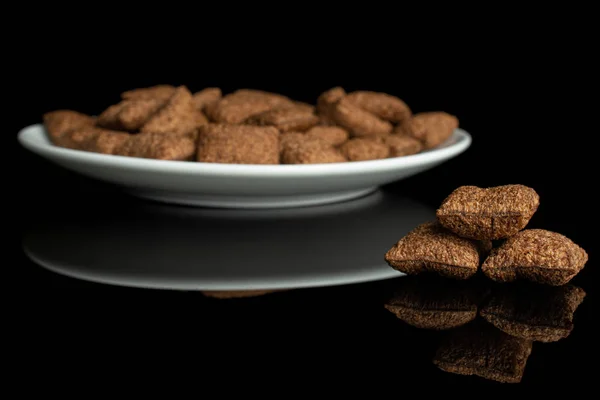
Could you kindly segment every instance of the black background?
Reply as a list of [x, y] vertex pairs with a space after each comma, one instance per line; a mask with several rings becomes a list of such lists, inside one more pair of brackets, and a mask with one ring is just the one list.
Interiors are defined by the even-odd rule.
[[[452, 20], [443, 25], [423, 10], [408, 28], [409, 14], [384, 22], [381, 12], [356, 19], [324, 17], [294, 23], [287, 11], [276, 18], [256, 21], [237, 8], [235, 22], [216, 12], [187, 20], [188, 9], [143, 22], [145, 17], [137, 14], [135, 27], [116, 9], [101, 8], [102, 18], [72, 18], [38, 9], [36, 39], [19, 45], [16, 53], [18, 89], [10, 116], [12, 144], [19, 164], [6, 173], [16, 179], [17, 242], [40, 208], [49, 213], [57, 202], [69, 204], [84, 217], [95, 209], [80, 201], [82, 192], [111, 207], [119, 207], [110, 188], [94, 185], [21, 149], [15, 140], [18, 129], [40, 121], [42, 113], [65, 107], [92, 114], [117, 101], [120, 91], [162, 83], [185, 84], [193, 91], [209, 86], [221, 87], [225, 93], [243, 87], [274, 91], [310, 103], [323, 91], [338, 84], [348, 90], [378, 90], [402, 97], [415, 112], [441, 110], [457, 115], [463, 128], [472, 134], [473, 144], [466, 153], [430, 171], [389, 186], [387, 190], [398, 192], [434, 207], [453, 189], [462, 185], [491, 186], [518, 183], [533, 187], [541, 196], [541, 206], [529, 225], [563, 233], [587, 250], [591, 260], [575, 281], [589, 293], [577, 315], [574, 334], [567, 340], [534, 349], [520, 389], [545, 385], [579, 387], [591, 383], [594, 357], [595, 257], [595, 206], [592, 138], [597, 127], [585, 124], [584, 95], [590, 83], [584, 75], [589, 48], [552, 23], [541, 27], [542, 18], [492, 21]], [[257, 375], [262, 383], [285, 378], [300, 386], [341, 373], [345, 387], [356, 377], [373, 376], [381, 386], [430, 383], [433, 388], [449, 384], [495, 386], [484, 379], [455, 376], [437, 370], [430, 365], [434, 333], [410, 330], [380, 307], [379, 286], [373, 284], [275, 294], [271, 297], [225, 302], [202, 298], [199, 294], [111, 287], [62, 277], [43, 270], [24, 257], [17, 243], [17, 262], [6, 269], [19, 273], [14, 285], [22, 312], [17, 318], [31, 335], [25, 351], [48, 368], [58, 359], [68, 360], [71, 365], [108, 360], [115, 371], [140, 362], [157, 372], [182, 359], [197, 366], [188, 373], [234, 380]]]

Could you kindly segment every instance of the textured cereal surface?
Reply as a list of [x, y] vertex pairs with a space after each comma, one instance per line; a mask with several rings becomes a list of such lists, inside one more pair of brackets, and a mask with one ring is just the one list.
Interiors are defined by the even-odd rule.
[[395, 135], [388, 135], [383, 138], [384, 142], [389, 148], [389, 157], [400, 157], [419, 153], [423, 148], [421, 142], [414, 138], [409, 136]]
[[[86, 130], [90, 133], [85, 133], [84, 129], [81, 133], [84, 135], [88, 135], [89, 139], [82, 143], [80, 149], [86, 151], [94, 152], [104, 154], [115, 154], [118, 148], [124, 144], [132, 135], [128, 133], [97, 128], [89, 128]], [[90, 129], [94, 129], [95, 133], [89, 132]]]
[[449, 332], [447, 336], [442, 342], [435, 355], [433, 361], [434, 365], [447, 372], [463, 375], [474, 375], [502, 383], [517, 383], [521, 382], [526, 365], [532, 349], [532, 342], [527, 340], [510, 336], [488, 324], [474, 322]]
[[411, 110], [406, 103], [397, 97], [385, 93], [370, 91], [356, 91], [349, 93], [346, 97], [346, 99], [362, 109], [375, 115], [382, 119], [395, 123], [400, 123], [409, 119], [412, 114]]
[[425, 149], [430, 149], [436, 147], [444, 142], [451, 136], [453, 132], [459, 125], [458, 118], [450, 114], [443, 112], [424, 112], [416, 114], [404, 122], [396, 126], [394, 130], [396, 133], [411, 136], [421, 141]]
[[196, 152], [196, 142], [191, 137], [184, 135], [167, 135], [160, 133], [141, 133], [132, 135], [129, 139], [123, 143], [123, 145], [116, 149], [115, 154], [123, 156], [145, 158], [161, 160], [188, 161], [192, 160]]
[[214, 107], [208, 107], [205, 111], [211, 121], [221, 123], [236, 124], [240, 124], [252, 116], [272, 109], [277, 107], [294, 105], [293, 101], [284, 96], [273, 93], [249, 89], [241, 89], [223, 97]]
[[369, 138], [353, 138], [341, 145], [340, 150], [349, 161], [363, 161], [381, 159], [387, 158], [389, 155], [389, 147], [380, 140], [376, 140]]
[[305, 134], [303, 137], [293, 138], [288, 138], [281, 152], [281, 162], [285, 164], [313, 164], [330, 163], [345, 162], [347, 161], [340, 151], [332, 146], [327, 142], [319, 138], [307, 137]]
[[312, 111], [305, 108], [293, 106], [293, 107], [276, 108], [252, 116], [245, 121], [245, 124], [263, 126], [273, 126], [277, 128], [282, 132], [293, 131], [298, 131], [303, 132], [316, 125], [319, 121], [319, 119]]
[[306, 131], [306, 136], [311, 137], [319, 138], [334, 146], [340, 146], [349, 139], [349, 135], [348, 131], [340, 127], [332, 126], [316, 126]]
[[70, 110], [58, 110], [45, 113], [42, 118], [44, 126], [47, 130], [50, 141], [56, 145], [61, 146], [63, 145], [62, 136], [68, 132], [77, 129], [85, 127], [92, 127], [95, 123], [95, 118], [79, 112]]
[[473, 280], [465, 281], [459, 281], [444, 279], [429, 279], [424, 276], [409, 276], [399, 279], [394, 295], [385, 302], [384, 307], [406, 323], [421, 329], [443, 330], [452, 329], [466, 324], [477, 317], [478, 302], [482, 296], [482, 291], [474, 285], [470, 284]]
[[157, 112], [141, 127], [140, 131], [145, 133], [166, 134], [184, 135], [197, 128], [199, 122], [198, 120], [200, 113], [195, 109], [191, 93], [186, 87], [182, 86], [177, 88], [161, 109]]
[[291, 107], [308, 112], [315, 114], [316, 114], [316, 107], [313, 105], [304, 102], [296, 101], [295, 101]]
[[333, 115], [334, 108], [338, 101], [342, 99], [346, 94], [345, 90], [341, 87], [337, 86], [339, 87], [334, 87], [320, 94], [317, 99], [317, 103], [316, 107], [320, 120], [320, 124], [325, 125], [336, 125]]
[[219, 102], [222, 97], [222, 92], [220, 88], [213, 87], [209, 88], [206, 88], [193, 94], [192, 98], [193, 98], [194, 107], [201, 112], [205, 112], [206, 109], [215, 106]]
[[505, 185], [489, 188], [481, 188], [474, 186], [462, 186], [453, 191], [442, 203], [436, 212], [437, 218], [442, 225], [461, 236], [477, 239], [503, 239], [514, 235], [525, 227], [539, 207], [540, 199], [534, 189], [523, 185]]
[[586, 295], [584, 290], [571, 284], [557, 287], [549, 287], [535, 284], [521, 285], [508, 284], [495, 289], [490, 300], [480, 311], [480, 315], [497, 328], [512, 336], [540, 342], [554, 342], [568, 337], [573, 329], [573, 320], [575, 311], [583, 301]]
[[566, 284], [583, 269], [588, 260], [587, 252], [564, 235], [558, 233], [540, 229], [526, 229], [509, 238], [499, 248], [494, 248], [482, 266], [482, 270], [486, 276], [495, 281], [502, 282], [509, 282], [522, 279], [553, 286], [557, 286]]
[[352, 136], [369, 136], [389, 134], [392, 130], [392, 124], [383, 120], [371, 113], [362, 109], [351, 102], [344, 97], [335, 104], [331, 114], [336, 124], [348, 130]]
[[85, 127], [68, 131], [60, 137], [58, 144], [61, 147], [78, 150], [83, 150], [91, 148], [90, 143], [105, 129], [92, 126], [93, 127]]
[[151, 87], [143, 88], [139, 88], [126, 91], [121, 94], [121, 98], [129, 100], [152, 99], [158, 100], [163, 102], [167, 100], [175, 93], [176, 87], [171, 85], [163, 85], [156, 85]]
[[98, 125], [107, 129], [129, 131], [133, 132], [138, 130], [163, 106], [164, 101], [151, 98], [144, 98], [133, 100], [124, 100], [119, 103], [110, 106], [99, 115], [97, 121]]
[[300, 141], [306, 138], [305, 133], [303, 132], [296, 132], [290, 131], [292, 132], [284, 132], [280, 134], [280, 153], [289, 146], [294, 146]]
[[198, 129], [198, 147], [197, 160], [202, 162], [221, 163], [256, 164], [279, 164], [279, 131], [273, 127], [242, 125], [207, 124]]
[[436, 222], [429, 222], [420, 225], [397, 242], [385, 255], [385, 261], [393, 268], [409, 275], [431, 272], [444, 276], [457, 279], [468, 279], [476, 273], [480, 264], [480, 246], [476, 241], [460, 237], [447, 230]]

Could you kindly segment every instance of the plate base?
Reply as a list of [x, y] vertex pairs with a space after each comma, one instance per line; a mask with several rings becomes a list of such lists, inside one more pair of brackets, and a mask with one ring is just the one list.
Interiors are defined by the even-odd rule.
[[377, 190], [377, 186], [365, 189], [337, 192], [317, 194], [281, 196], [240, 196], [208, 195], [184, 193], [142, 190], [136, 189], [127, 189], [126, 192], [134, 196], [159, 202], [192, 206], [223, 208], [250, 208], [254, 209], [265, 208], [278, 208], [301, 207], [328, 204], [340, 202], [364, 196]]

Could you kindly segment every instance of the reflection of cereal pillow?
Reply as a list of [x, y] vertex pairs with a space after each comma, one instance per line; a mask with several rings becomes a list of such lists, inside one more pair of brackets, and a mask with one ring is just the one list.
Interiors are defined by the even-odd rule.
[[523, 285], [503, 285], [494, 289], [492, 297], [480, 311], [480, 315], [486, 320], [499, 329], [513, 336], [529, 340], [544, 342], [551, 342], [560, 340], [569, 336], [573, 328], [573, 319], [575, 311], [587, 295], [583, 289], [570, 285], [555, 287], [531, 284]]
[[509, 383], [516, 383], [521, 382], [527, 361], [531, 353], [532, 347], [531, 341], [511, 336], [499, 330], [487, 323], [476, 321], [451, 331], [441, 342], [433, 361], [438, 368], [447, 372], [463, 375], [474, 375], [498, 382]]

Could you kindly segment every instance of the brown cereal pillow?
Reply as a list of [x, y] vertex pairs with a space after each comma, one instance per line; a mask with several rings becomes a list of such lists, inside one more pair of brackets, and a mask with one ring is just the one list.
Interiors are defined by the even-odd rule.
[[509, 282], [522, 279], [553, 286], [557, 286], [566, 284], [583, 269], [588, 260], [587, 252], [565, 236], [558, 233], [540, 229], [526, 229], [509, 238], [499, 247], [492, 250], [482, 266], [483, 273], [490, 279], [500, 282]]
[[98, 135], [102, 132], [107, 130], [93, 126], [89, 127], [84, 127], [77, 129], [73, 129], [63, 134], [60, 138], [60, 146], [64, 148], [86, 151], [92, 147], [90, 143], [95, 140]]
[[182, 86], [176, 89], [161, 109], [157, 112], [141, 127], [140, 131], [147, 133], [184, 135], [197, 128], [199, 123], [199, 112], [195, 109], [191, 93], [186, 87]]
[[120, 130], [134, 132], [138, 130], [164, 105], [165, 101], [154, 99], [156, 98], [140, 98], [142, 99], [124, 100], [119, 103], [110, 106], [99, 115], [97, 121], [97, 125], [104, 128], [114, 130]]
[[79, 145], [79, 149], [81, 150], [105, 154], [116, 154], [117, 150], [132, 136], [128, 133], [97, 128], [87, 128], [77, 132], [83, 137], [87, 137], [87, 139], [82, 141]]
[[333, 113], [336, 103], [343, 98], [346, 94], [345, 90], [341, 87], [337, 86], [339, 87], [334, 87], [322, 93], [318, 98], [316, 107], [317, 113], [320, 118], [320, 123], [323, 125], [336, 125]]
[[480, 264], [480, 259], [486, 248], [492, 247], [490, 243], [483, 245], [477, 241], [460, 237], [449, 231], [435, 221], [419, 225], [396, 243], [385, 255], [385, 261], [393, 268], [410, 276], [427, 272], [432, 272], [447, 277], [457, 279], [467, 279], [476, 274]]
[[343, 162], [347, 161], [341, 152], [322, 139], [303, 136], [298, 138], [289, 138], [281, 153], [281, 162], [284, 164], [311, 164], [334, 163]]
[[316, 114], [316, 107], [310, 104], [304, 102], [296, 101], [291, 106], [287, 106], [285, 105], [280, 107], [289, 107], [293, 108], [314, 114]]
[[439, 222], [446, 228], [463, 237], [482, 240], [493, 240], [506, 238], [515, 234], [524, 228], [538, 208], [540, 199], [538, 194], [533, 189], [523, 185], [506, 185], [488, 188], [481, 188], [474, 186], [462, 186], [453, 191], [442, 203], [436, 212]]
[[202, 90], [194, 93], [192, 97], [195, 109], [201, 112], [205, 112], [207, 108], [213, 107], [219, 102], [222, 97], [222, 92], [220, 88], [206, 88]]
[[349, 161], [362, 161], [382, 159], [386, 158], [390, 155], [390, 150], [388, 146], [380, 140], [373, 138], [354, 138], [341, 145], [340, 150]]
[[345, 97], [343, 97], [334, 105], [331, 113], [332, 117], [336, 124], [348, 130], [352, 136], [360, 137], [365, 136], [370, 136], [385, 135], [391, 133], [393, 127], [391, 123], [385, 121], [373, 114], [360, 108]]
[[296, 145], [300, 141], [306, 138], [305, 133], [303, 132], [284, 132], [279, 135], [280, 149], [280, 153], [282, 153], [284, 148]]
[[252, 116], [245, 121], [245, 124], [263, 126], [273, 126], [277, 128], [282, 132], [293, 131], [304, 131], [316, 125], [319, 121], [319, 119], [312, 111], [302, 107], [290, 107], [276, 108]]
[[411, 117], [412, 113], [410, 109], [406, 103], [397, 97], [385, 93], [370, 91], [356, 91], [349, 93], [346, 97], [346, 99], [362, 109], [375, 115], [382, 119], [395, 123], [401, 123]]
[[236, 124], [240, 124], [252, 116], [272, 109], [277, 107], [288, 106], [293, 106], [294, 102], [290, 99], [284, 96], [273, 93], [263, 91], [248, 89], [241, 89], [225, 96], [219, 101], [212, 106], [206, 108], [205, 111], [211, 121], [219, 123]]
[[197, 161], [214, 163], [261, 164], [279, 164], [279, 131], [273, 127], [243, 125], [209, 124], [201, 126], [198, 130], [198, 144]]
[[394, 130], [395, 133], [411, 136], [421, 141], [425, 149], [431, 149], [445, 142], [459, 126], [459, 120], [454, 116], [444, 112], [425, 112], [418, 113], [397, 126]]
[[340, 127], [332, 126], [315, 126], [307, 131], [306, 134], [309, 137], [314, 137], [319, 138], [327, 142], [333, 146], [339, 146], [348, 140], [350, 134], [346, 130]]
[[423, 148], [421, 142], [416, 139], [409, 136], [405, 136], [399, 135], [394, 134], [383, 137], [384, 142], [389, 148], [389, 157], [400, 157], [415, 154], [420, 152]]
[[186, 135], [167, 135], [160, 133], [141, 133], [131, 135], [122, 145], [115, 150], [115, 155], [162, 160], [185, 161], [192, 161], [196, 153], [196, 141], [192, 138]]
[[43, 122], [51, 142], [58, 146], [64, 146], [65, 142], [60, 139], [68, 132], [81, 128], [94, 126], [95, 122], [95, 118], [79, 112], [70, 110], [57, 110], [43, 114]]

